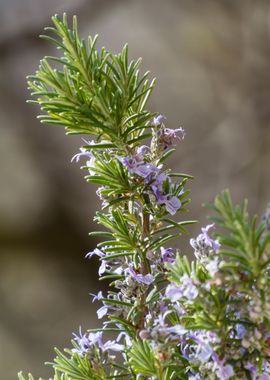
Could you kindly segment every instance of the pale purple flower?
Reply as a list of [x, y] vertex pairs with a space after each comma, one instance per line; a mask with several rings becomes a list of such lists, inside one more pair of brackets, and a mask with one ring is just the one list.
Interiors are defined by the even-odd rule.
[[217, 365], [216, 370], [216, 374], [220, 380], [226, 380], [232, 378], [234, 375], [235, 374], [232, 365], [228, 364], [225, 364], [224, 366], [223, 361], [218, 364]]
[[172, 215], [174, 215], [181, 206], [181, 202], [178, 198], [178, 197], [175, 196], [169, 197], [169, 195], [167, 199], [165, 199], [164, 204], [167, 211]]
[[166, 296], [171, 299], [172, 303], [177, 301], [184, 297], [190, 300], [194, 299], [198, 296], [198, 292], [199, 293], [197, 288], [193, 283], [192, 279], [186, 274], [184, 274], [181, 279], [181, 285], [177, 286], [176, 284], [171, 284], [167, 287], [166, 292]]
[[185, 132], [183, 128], [173, 129], [168, 128], [164, 128], [164, 129], [160, 138], [160, 144], [161, 142], [164, 146], [166, 148], [174, 144], [175, 142], [183, 140], [185, 136]]
[[[86, 166], [89, 167], [89, 173], [92, 174], [94, 173], [91, 171], [91, 167], [93, 167], [95, 162], [95, 158], [93, 154], [88, 150], [85, 148], [81, 147], [80, 149], [80, 153], [75, 154], [72, 158], [71, 161], [71, 162], [76, 161], [77, 164], [81, 158], [82, 157], [87, 157]], [[88, 141], [90, 142], [83, 140], [89, 145], [95, 144], [95, 141]]]
[[[107, 255], [99, 249], [97, 248], [92, 251], [86, 254], [85, 258], [90, 258], [94, 255], [95, 255], [101, 258]], [[105, 260], [102, 260], [98, 272], [100, 277], [104, 272], [105, 272], [107, 268], [107, 264]]]
[[[167, 316], [167, 315], [171, 314], [171, 310], [167, 310], [164, 314], [160, 313], [156, 319], [154, 321], [155, 328], [159, 333], [160, 334], [164, 336], [171, 336], [171, 334], [175, 335], [180, 336], [182, 337], [187, 331], [182, 325], [178, 324], [177, 324], [173, 326], [168, 326], [165, 320]], [[147, 330], [141, 330], [144, 331], [147, 333]]]
[[102, 319], [108, 312], [108, 307], [105, 305], [102, 306], [102, 307], [97, 310], [97, 313], [98, 319]]
[[163, 203], [166, 196], [164, 196], [164, 189], [163, 185], [166, 181], [170, 181], [168, 182], [171, 183], [171, 179], [163, 172], [157, 175], [154, 181], [151, 185], [151, 188], [158, 202], [159, 203]]
[[122, 351], [124, 348], [124, 346], [115, 342], [110, 340], [104, 343], [102, 342], [102, 338], [103, 332], [92, 333], [86, 334], [88, 333], [82, 334], [80, 327], [79, 334], [80, 335], [72, 334], [74, 335], [74, 339], [77, 343], [79, 347], [72, 350], [72, 351], [77, 353], [81, 355], [82, 356], [88, 353], [89, 349], [93, 346], [97, 345], [99, 349], [100, 349], [104, 352], [109, 350], [116, 351]]
[[93, 154], [89, 151], [86, 149], [82, 147], [80, 149], [80, 153], [75, 154], [72, 158], [71, 161], [71, 162], [76, 161], [76, 163], [78, 163], [81, 157], [85, 157], [89, 159], [88, 160], [87, 162], [91, 161], [93, 158]]
[[77, 353], [82, 356], [83, 355], [87, 353], [92, 346], [96, 344], [101, 345], [102, 343], [102, 332], [92, 333], [86, 334], [88, 333], [82, 334], [81, 326], [79, 330], [79, 335], [73, 333], [74, 339], [77, 343], [79, 347], [72, 350], [73, 352]]
[[172, 333], [177, 335], [180, 336], [184, 335], [187, 331], [182, 325], [178, 324], [175, 325], [170, 327], [169, 327], [166, 329], [168, 333]]
[[182, 287], [174, 285], [169, 285], [166, 290], [166, 297], [171, 298], [169, 299], [173, 302], [175, 302], [179, 300], [183, 297], [183, 291]]
[[88, 338], [86, 333], [84, 334], [82, 334], [81, 327], [80, 327], [78, 335], [74, 333], [73, 332], [74, 339], [77, 343], [79, 347], [78, 348], [74, 348], [72, 351], [77, 353], [80, 355], [82, 355], [88, 352], [89, 348], [91, 347], [91, 343]]
[[183, 307], [182, 306], [178, 304], [174, 304], [174, 310], [179, 316], [183, 316], [185, 313], [185, 311]]
[[146, 285], [150, 285], [154, 280], [154, 276], [149, 273], [145, 275], [141, 274], [137, 274], [133, 268], [131, 267], [130, 267], [125, 270], [125, 274], [126, 276], [129, 275], [136, 281], [139, 283]]
[[191, 278], [186, 274], [184, 274], [181, 279], [182, 286], [183, 292], [183, 296], [185, 297], [189, 300], [194, 299], [198, 296], [198, 292], [199, 293], [197, 288], [194, 284]]
[[209, 229], [213, 227], [214, 225], [215, 224], [211, 224], [201, 229], [202, 233], [198, 235], [196, 239], [190, 239], [190, 244], [194, 249], [194, 253], [196, 257], [199, 261], [204, 262], [210, 256], [212, 251], [216, 253], [219, 249], [220, 248], [220, 244], [218, 240], [213, 240], [209, 235]]
[[85, 258], [90, 258], [94, 255], [99, 256], [97, 257], [101, 257], [100, 258], [105, 256], [105, 253], [100, 250], [101, 249], [95, 248], [93, 251], [89, 252], [85, 255]]
[[178, 197], [170, 195], [171, 194], [164, 194], [164, 182], [169, 181], [169, 185], [171, 183], [171, 179], [164, 173], [161, 173], [156, 176], [155, 181], [151, 184], [151, 188], [156, 198], [158, 204], [163, 205], [164, 205], [167, 211], [172, 215], [174, 215], [181, 206], [181, 202]]
[[89, 341], [91, 341], [92, 345], [101, 344], [102, 340], [103, 332], [101, 331], [99, 331], [95, 333], [90, 332], [88, 336]]
[[105, 273], [107, 266], [107, 265], [106, 261], [102, 260], [101, 263], [101, 264], [98, 271], [99, 276], [100, 276], [104, 273]]
[[164, 192], [163, 188], [160, 186], [156, 186], [155, 182], [151, 187], [156, 198], [158, 204], [164, 204], [165, 201], [167, 197], [163, 194]]
[[207, 245], [212, 248], [216, 253], [220, 247], [220, 242], [219, 244], [218, 240], [213, 240], [208, 234], [209, 229], [213, 228], [214, 226], [214, 224], [210, 224], [200, 230], [202, 230], [202, 235], [206, 244]]
[[93, 297], [92, 302], [92, 303], [96, 301], [96, 300], [100, 301], [99, 300], [104, 298], [103, 295], [102, 291], [99, 291], [97, 295], [91, 293], [89, 294]]
[[120, 342], [122, 338], [124, 338], [125, 344], [128, 348], [129, 347], [132, 345], [132, 340], [128, 334], [125, 332], [123, 331], [117, 336], [116, 341], [116, 342]]
[[265, 373], [261, 375], [256, 379], [259, 380], [270, 380], [270, 375], [266, 373]]
[[144, 145], [143, 145], [139, 147], [138, 147], [136, 156], [140, 158], [141, 158], [142, 161], [144, 159], [144, 155], [150, 152], [150, 148], [148, 146]]
[[159, 169], [158, 167], [150, 163], [144, 162], [142, 157], [140, 153], [136, 155], [131, 157], [118, 157], [119, 161], [125, 166], [127, 167], [128, 171], [132, 174], [136, 174], [142, 177], [142, 178], [146, 178], [157, 173], [158, 173]]
[[235, 326], [235, 338], [238, 339], [243, 339], [243, 338], [247, 331], [244, 325], [239, 323], [238, 322]]
[[157, 301], [157, 306], [158, 304], [161, 313], [164, 313], [168, 311], [168, 307], [166, 302], [162, 299], [159, 301]]
[[257, 368], [253, 363], [249, 362], [247, 362], [244, 366], [249, 372], [250, 370], [250, 373], [252, 380], [256, 380], [257, 378], [258, 373]]
[[160, 188], [153, 186], [152, 188], [154, 193], [156, 197], [157, 203], [161, 205], [164, 205], [167, 211], [172, 215], [174, 215], [181, 206], [182, 205], [180, 200], [176, 196], [164, 195]]
[[169, 183], [171, 183], [171, 179], [166, 173], [162, 172], [163, 173], [160, 173], [156, 176], [155, 181], [152, 186], [153, 189], [153, 185], [154, 186], [160, 189], [161, 190], [163, 190], [163, 184], [165, 181], [169, 181]]
[[161, 254], [161, 258], [163, 262], [167, 262], [171, 263], [174, 262], [175, 258], [175, 254], [173, 249], [171, 248], [166, 248], [162, 247], [160, 248]]
[[196, 358], [203, 363], [207, 362], [210, 358], [213, 352], [213, 350], [211, 346], [207, 343], [201, 342], [202, 343], [198, 344], [196, 352]]
[[[158, 173], [159, 169], [158, 167], [150, 163], [144, 163], [137, 165], [137, 167], [132, 171], [136, 174], [146, 179], [147, 178], [152, 176]], [[147, 181], [149, 182], [149, 178]]]
[[210, 339], [204, 334], [200, 332], [191, 335], [191, 338], [195, 341], [196, 345], [195, 346], [194, 359], [204, 363], [208, 362], [212, 356], [214, 351], [210, 343]]
[[89, 339], [94, 343], [91, 344], [97, 344], [100, 349], [104, 352], [109, 350], [116, 351], [122, 351], [124, 348], [124, 346], [119, 344], [114, 341], [112, 341], [110, 340], [104, 343], [102, 341], [102, 332], [99, 332], [95, 334], [90, 333], [89, 335]]
[[127, 167], [129, 172], [132, 173], [134, 173], [134, 171], [137, 167], [140, 162], [141, 164], [141, 160], [138, 161], [135, 156], [133, 157], [120, 157], [119, 155], [118, 159], [123, 165]]
[[125, 346], [110, 340], [108, 341], [102, 345], [102, 350], [105, 351], [109, 350], [116, 351], [123, 351]]
[[217, 272], [218, 272], [219, 268], [219, 266], [220, 262], [218, 257], [215, 257], [215, 258], [209, 261], [205, 266], [207, 270], [211, 277], [214, 277]]
[[221, 380], [225, 380], [229, 379], [235, 375], [233, 367], [229, 364], [225, 364], [225, 359], [221, 360], [215, 352], [212, 357], [215, 363], [214, 367], [217, 377]]
[[159, 327], [163, 327], [167, 326], [165, 321], [166, 315], [167, 314], [162, 315], [164, 314], [159, 314], [157, 318], [156, 317], [155, 322]]
[[165, 116], [160, 114], [160, 115], [157, 116], [153, 118], [153, 122], [152, 120], [153, 125], [157, 127], [158, 126], [162, 124], [164, 120], [165, 122], [166, 118]]
[[226, 380], [232, 378], [234, 375], [234, 370], [232, 366], [233, 365], [227, 364], [225, 365], [219, 365], [216, 371], [216, 373], [217, 375], [220, 380]]
[[191, 338], [193, 342], [186, 343], [185, 345], [182, 345], [182, 353], [184, 357], [188, 360], [193, 363], [198, 362], [205, 363], [209, 361], [213, 354], [213, 349], [211, 345], [208, 341], [207, 336], [203, 335], [199, 332], [190, 335], [190, 339]]

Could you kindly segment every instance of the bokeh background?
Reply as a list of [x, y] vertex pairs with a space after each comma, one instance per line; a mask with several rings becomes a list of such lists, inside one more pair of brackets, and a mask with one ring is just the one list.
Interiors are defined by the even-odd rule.
[[[34, 72], [41, 57], [54, 53], [53, 48], [38, 38], [44, 26], [49, 25], [51, 15], [65, 11], [79, 16], [81, 36], [100, 34], [100, 44], [117, 53], [125, 42], [129, 43], [131, 57], [143, 56], [143, 68], [151, 71], [158, 79], [150, 104], [151, 109], [167, 115], [167, 125], [172, 128], [184, 126], [188, 134], [171, 163], [174, 169], [191, 173], [196, 177], [191, 186], [193, 199], [190, 216], [204, 224], [206, 211], [200, 205], [210, 200], [223, 189], [229, 187], [236, 202], [248, 196], [251, 210], [261, 213], [270, 197], [270, 124], [270, 2], [266, 0], [206, 0], [202, 2], [193, 0], [0, 0], [0, 9], [0, 247], [0, 356], [1, 380], [14, 380], [19, 370], [32, 371], [35, 376], [48, 376], [50, 371], [42, 362], [53, 359], [53, 346], [63, 347], [69, 345], [70, 336], [80, 325], [84, 328], [97, 326], [95, 308], [88, 294], [97, 290], [97, 261], [89, 262], [84, 259], [84, 254], [94, 248], [96, 242], [87, 235], [94, 227], [92, 221], [97, 205], [95, 189], [85, 183], [78, 165], [70, 164], [70, 159], [81, 144], [80, 138], [65, 137], [63, 128], [41, 126], [36, 119], [38, 109], [25, 103], [28, 96], [25, 76]], [[199, 225], [192, 229], [191, 234], [198, 234]]]

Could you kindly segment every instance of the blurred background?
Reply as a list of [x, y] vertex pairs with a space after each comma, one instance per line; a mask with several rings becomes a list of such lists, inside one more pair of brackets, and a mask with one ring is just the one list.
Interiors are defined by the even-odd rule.
[[49, 25], [51, 15], [65, 11], [70, 15], [78, 14], [81, 36], [100, 34], [99, 44], [117, 53], [125, 42], [129, 43], [131, 57], [143, 56], [143, 69], [149, 69], [158, 80], [149, 108], [167, 116], [167, 126], [173, 128], [183, 126], [188, 134], [171, 162], [173, 169], [193, 174], [195, 178], [191, 185], [193, 201], [190, 206], [190, 218], [196, 218], [201, 222], [190, 231], [195, 236], [206, 219], [201, 204], [213, 199], [214, 195], [229, 186], [236, 202], [247, 196], [250, 201], [250, 210], [261, 214], [270, 198], [270, 124], [270, 2], [266, 0], [206, 0], [202, 3], [195, 0], [49, 0], [0, 0], [0, 7], [0, 224], [0, 357], [1, 379], [14, 380], [19, 370], [32, 371], [35, 376], [48, 376], [51, 370], [42, 363], [53, 359], [53, 346], [61, 348], [69, 345], [71, 333], [79, 328], [96, 327], [95, 306], [91, 302], [88, 292], [97, 292], [97, 261], [87, 262], [83, 255], [94, 248], [96, 241], [88, 237], [88, 232], [94, 229], [92, 221], [97, 205], [95, 189], [86, 183], [78, 165], [70, 163], [70, 158], [77, 152], [81, 142], [79, 138], [65, 137], [63, 128], [41, 126], [36, 118], [39, 109], [25, 103], [28, 96], [25, 76], [34, 72], [41, 57], [55, 53], [53, 47], [38, 38], [44, 26]]

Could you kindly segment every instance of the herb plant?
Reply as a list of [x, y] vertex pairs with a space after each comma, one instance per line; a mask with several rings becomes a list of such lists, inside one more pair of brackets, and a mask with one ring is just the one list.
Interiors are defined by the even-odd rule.
[[[228, 191], [218, 196], [210, 207], [213, 212], [212, 223], [202, 229], [199, 237], [189, 240], [196, 258], [191, 262], [177, 250], [167, 246], [169, 242], [187, 232], [187, 226], [195, 222], [176, 217], [187, 211], [186, 207], [189, 202], [187, 185], [192, 176], [182, 173], [173, 173], [166, 164], [168, 158], [174, 153], [176, 144], [182, 142], [186, 133], [182, 128], [172, 129], [166, 127], [165, 117], [145, 109], [155, 81], [148, 80], [148, 72], [142, 75], [139, 71], [140, 60], [129, 62], [127, 46], [117, 55], [96, 47], [96, 39], [81, 40], [78, 35], [76, 17], [73, 18], [73, 27], [69, 29], [66, 15], [61, 19], [56, 16], [52, 18], [55, 27], [46, 28], [53, 36], [41, 36], [56, 45], [63, 57], [47, 57], [43, 59], [37, 72], [29, 78], [29, 86], [35, 99], [30, 102], [40, 105], [43, 114], [39, 117], [42, 123], [65, 126], [67, 134], [83, 134], [84, 144], [72, 160], [82, 162], [86, 180], [99, 186], [97, 193], [103, 209], [96, 214], [95, 221], [102, 227], [90, 235], [99, 237], [101, 241], [93, 252], [87, 253], [86, 257], [98, 256], [100, 260], [99, 275], [110, 282], [109, 292], [93, 295], [93, 300], [101, 303], [96, 316], [104, 321], [103, 327], [73, 334], [72, 348], [62, 351], [57, 350], [53, 365], [53, 380], [154, 379], [159, 380], [239, 379], [256, 380], [270, 380], [270, 251], [270, 217], [269, 209], [261, 223], [248, 216], [246, 201], [242, 206], [234, 206]], [[20, 373], [19, 380], [33, 380], [33, 376]], [[108, 334], [113, 334], [114, 340], [107, 338]]]

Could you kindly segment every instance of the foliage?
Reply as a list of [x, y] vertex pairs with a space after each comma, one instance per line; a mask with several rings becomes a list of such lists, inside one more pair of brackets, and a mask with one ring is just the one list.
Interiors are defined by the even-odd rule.
[[[138, 68], [140, 64], [140, 60], [128, 62], [128, 49], [126, 45], [119, 55], [113, 55], [103, 49], [99, 52], [96, 48], [97, 36], [93, 39], [89, 37], [87, 41], [79, 40], [76, 17], [73, 18], [73, 29], [69, 30], [66, 14], [61, 21], [56, 15], [52, 19], [55, 27], [45, 28], [57, 37], [43, 36], [41, 37], [55, 44], [63, 54], [62, 58], [48, 56], [41, 61], [40, 67], [34, 76], [29, 76], [29, 85], [38, 99], [37, 102], [46, 114], [40, 116], [41, 122], [49, 124], [64, 125], [68, 134], [87, 134], [96, 136], [100, 139], [110, 142], [109, 146], [121, 147], [125, 149], [128, 144], [131, 148], [141, 140], [153, 115], [144, 109], [154, 84], [147, 79], [148, 73], [140, 77]], [[52, 68], [50, 61], [60, 63], [62, 70]]]
[[[158, 380], [239, 379], [270, 380], [270, 305], [269, 250], [270, 236], [268, 218], [258, 224], [256, 218], [249, 219], [246, 201], [241, 207], [233, 205], [228, 191], [217, 197], [211, 208], [215, 214], [212, 218], [219, 229], [214, 240], [208, 233], [215, 224], [204, 227], [197, 238], [190, 241], [196, 259], [192, 262], [175, 250], [165, 246], [170, 241], [187, 232], [186, 226], [196, 221], [176, 220], [176, 214], [187, 211], [186, 206], [189, 202], [187, 184], [192, 177], [183, 173], [172, 173], [165, 161], [175, 152], [175, 144], [184, 139], [184, 130], [166, 128], [164, 117], [148, 111], [146, 107], [154, 82], [149, 82], [147, 73], [141, 75], [138, 68], [141, 60], [129, 62], [127, 46], [117, 55], [96, 47], [97, 37], [82, 41], [78, 35], [76, 17], [70, 31], [65, 14], [62, 21], [58, 16], [52, 17], [54, 26], [46, 29], [55, 36], [41, 36], [57, 46], [63, 57], [45, 57], [35, 75], [29, 77], [29, 86], [36, 100], [32, 102], [39, 105], [44, 114], [39, 117], [43, 123], [65, 126], [67, 134], [90, 135], [94, 140], [83, 140], [84, 144], [72, 159], [77, 162], [85, 157], [86, 180], [100, 186], [97, 192], [103, 206], [94, 219], [102, 228], [90, 234], [102, 238], [97, 248], [85, 257], [99, 256], [100, 261], [99, 276], [110, 281], [110, 289], [105, 296], [100, 291], [92, 300], [103, 303], [97, 313], [99, 319], [104, 318], [103, 327], [74, 335], [73, 348], [62, 352], [56, 350], [57, 356], [52, 364], [55, 380], [121, 379], [125, 380], [154, 379]], [[107, 332], [113, 333], [116, 340], [103, 340]], [[19, 380], [33, 380], [31, 374], [27, 377], [20, 373]]]

